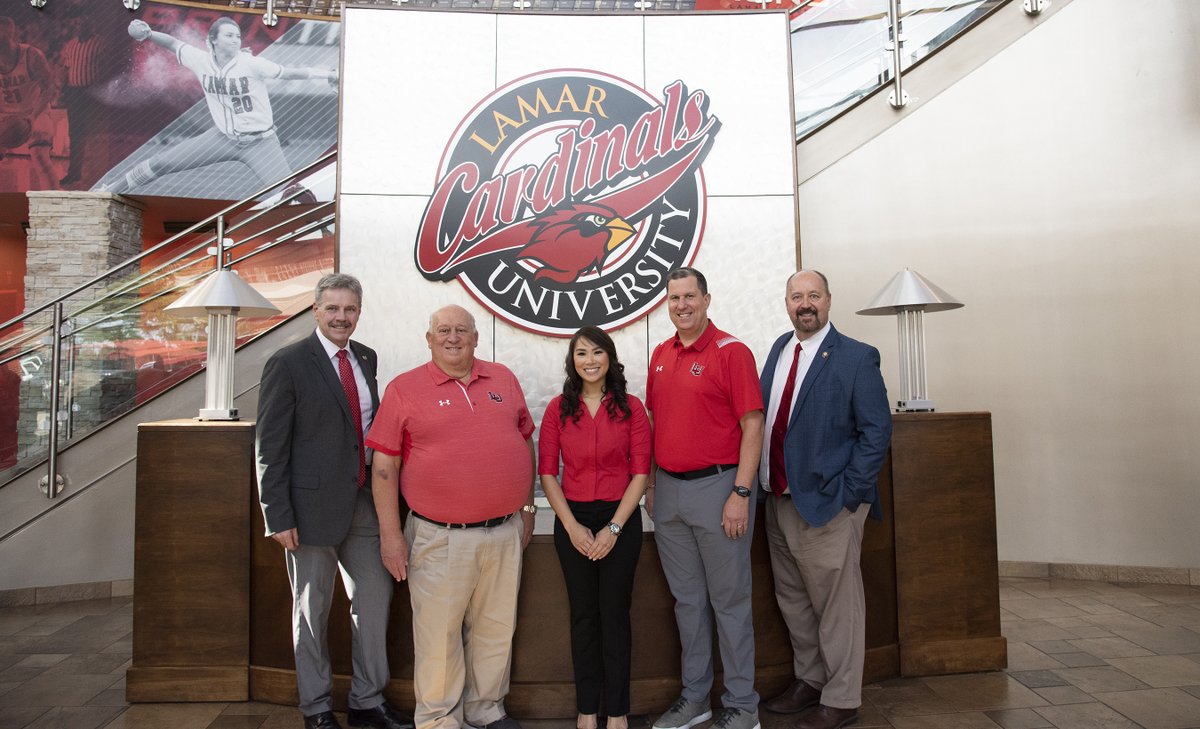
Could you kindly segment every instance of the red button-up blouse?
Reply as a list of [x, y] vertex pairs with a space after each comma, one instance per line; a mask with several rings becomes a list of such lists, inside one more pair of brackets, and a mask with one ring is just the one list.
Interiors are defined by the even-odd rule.
[[561, 394], [550, 402], [542, 419], [539, 437], [539, 475], [558, 475], [560, 455], [563, 463], [562, 488], [565, 497], [571, 501], [620, 501], [633, 475], [649, 473], [652, 440], [650, 424], [643, 403], [633, 395], [626, 397], [632, 414], [622, 421], [608, 415], [606, 398], [594, 418], [582, 403], [579, 420], [568, 418], [565, 426], [560, 421]]

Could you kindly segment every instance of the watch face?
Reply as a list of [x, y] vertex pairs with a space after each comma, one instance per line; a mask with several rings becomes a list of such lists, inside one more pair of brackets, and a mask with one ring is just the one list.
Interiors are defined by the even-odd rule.
[[751, 491], [748, 487], [735, 486], [733, 490], [738, 495], [743, 497], [747, 497], [751, 495]]
[[621, 527], [614, 523], [610, 523], [608, 526], [609, 531], [618, 536], [621, 532]]

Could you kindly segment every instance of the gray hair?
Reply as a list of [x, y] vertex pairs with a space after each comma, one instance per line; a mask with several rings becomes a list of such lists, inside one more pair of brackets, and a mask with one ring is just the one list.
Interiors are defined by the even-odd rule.
[[314, 301], [320, 302], [325, 291], [332, 289], [340, 289], [347, 290], [356, 295], [361, 303], [363, 294], [361, 283], [356, 277], [343, 273], [330, 273], [321, 277], [316, 286]]

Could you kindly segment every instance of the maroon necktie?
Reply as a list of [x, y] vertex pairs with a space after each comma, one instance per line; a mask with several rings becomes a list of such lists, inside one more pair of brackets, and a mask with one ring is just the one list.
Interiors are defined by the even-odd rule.
[[340, 349], [337, 354], [339, 375], [348, 403], [351, 417], [356, 427], [359, 457], [358, 484], [360, 488], [366, 483], [366, 471], [363, 447], [363, 436], [361, 410], [358, 389], [346, 349]]
[[769, 462], [769, 478], [771, 490], [777, 497], [782, 496], [787, 488], [783, 447], [790, 413], [801, 346], [798, 342], [794, 351], [794, 355], [781, 397], [778, 412], [773, 424], [770, 439]]

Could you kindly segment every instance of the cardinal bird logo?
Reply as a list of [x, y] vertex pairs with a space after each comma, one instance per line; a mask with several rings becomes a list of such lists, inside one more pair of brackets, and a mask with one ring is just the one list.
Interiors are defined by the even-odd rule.
[[432, 281], [459, 281], [482, 305], [517, 327], [564, 338], [586, 323], [613, 329], [638, 321], [663, 300], [668, 271], [691, 263], [698, 251], [708, 211], [701, 165], [713, 146], [721, 126], [704, 89], [689, 89], [681, 78], [663, 86], [661, 98], [611, 75], [588, 69], [552, 69], [516, 79], [495, 90], [469, 112], [450, 138], [417, 232], [413, 262], [424, 277]]
[[525, 225], [533, 230], [530, 242], [516, 254], [516, 261], [530, 261], [542, 264], [533, 277], [536, 282], [545, 279], [561, 283], [571, 283], [593, 268], [598, 274], [607, 255], [635, 234], [634, 228], [611, 209], [601, 205], [578, 203], [543, 216]]

